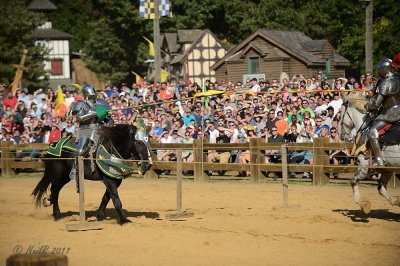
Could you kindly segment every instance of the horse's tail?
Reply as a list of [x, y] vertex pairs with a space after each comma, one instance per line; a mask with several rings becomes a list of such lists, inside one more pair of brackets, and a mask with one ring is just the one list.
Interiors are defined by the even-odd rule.
[[[47, 190], [51, 182], [51, 177], [49, 167], [45, 166], [45, 169], [44, 174], [42, 178], [37, 185], [33, 191], [31, 195], [34, 197], [36, 207], [40, 207], [42, 202], [43, 197]], [[46, 160], [45, 163], [46, 165]]]

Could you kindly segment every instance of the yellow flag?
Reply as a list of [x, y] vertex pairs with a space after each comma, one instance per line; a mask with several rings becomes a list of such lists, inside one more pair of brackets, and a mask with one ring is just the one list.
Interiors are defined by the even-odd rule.
[[154, 57], [155, 53], [154, 46], [153, 42], [152, 42], [147, 38], [143, 36], [144, 39], [148, 42], [149, 46], [149, 55]]
[[58, 86], [58, 90], [57, 95], [55, 106], [55, 114], [58, 116], [64, 116], [66, 112], [65, 100], [63, 94], [61, 87], [62, 86]]
[[143, 81], [142, 77], [138, 74], [133, 71], [130, 72], [135, 75], [136, 79], [136, 82], [134, 83], [141, 85]]
[[161, 70], [161, 82], [167, 82], [169, 74], [168, 72], [162, 69]]

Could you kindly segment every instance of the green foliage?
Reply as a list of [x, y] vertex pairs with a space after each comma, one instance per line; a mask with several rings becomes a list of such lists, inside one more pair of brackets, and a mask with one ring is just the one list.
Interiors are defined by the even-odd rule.
[[47, 81], [39, 78], [46, 74], [42, 66], [42, 62], [48, 51], [39, 46], [35, 46], [35, 41], [33, 37], [33, 30], [46, 21], [42, 15], [28, 11], [24, 3], [17, 0], [0, 0], [0, 7], [0, 80], [2, 83], [9, 84], [14, 80], [15, 70], [11, 64], [19, 64], [21, 55], [23, 49], [28, 49], [28, 56], [24, 66], [29, 67], [29, 72], [24, 74], [24, 85], [31, 89], [47, 86]]
[[[299, 30], [314, 39], [327, 39], [340, 53], [351, 61], [352, 65], [362, 71], [364, 63], [365, 15], [365, 3], [360, 1], [336, 0], [218, 0], [173, 0], [172, 5], [173, 17], [159, 19], [161, 32], [174, 32], [178, 29], [203, 29], [208, 28], [229, 46], [239, 43], [259, 28], [294, 30]], [[144, 62], [148, 57], [147, 52], [147, 45], [142, 36], [152, 38], [153, 21], [140, 18], [138, 12], [139, 0], [53, 0], [59, 9], [54, 16], [54, 26], [73, 35], [70, 48], [74, 51], [83, 50], [89, 67], [97, 72], [102, 73], [102, 77], [116, 82], [125, 80], [131, 75], [130, 70], [143, 74], [147, 66]], [[392, 0], [374, 0], [374, 61], [376, 62], [383, 57], [390, 57], [399, 51], [400, 36], [398, 32], [400, 25], [400, 16], [396, 13], [400, 8], [400, 1]]]

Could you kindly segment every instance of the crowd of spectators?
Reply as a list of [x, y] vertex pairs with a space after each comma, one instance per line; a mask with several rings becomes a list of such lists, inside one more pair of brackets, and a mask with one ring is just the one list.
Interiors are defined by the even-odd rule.
[[[106, 100], [113, 107], [112, 117], [116, 123], [135, 123], [135, 119], [142, 117], [151, 129], [148, 135], [156, 141], [162, 143], [192, 143], [196, 139], [203, 139], [211, 143], [233, 143], [248, 142], [250, 138], [263, 138], [267, 142], [294, 142], [298, 143], [311, 142], [318, 137], [326, 138], [333, 142], [340, 142], [337, 132], [340, 125], [340, 108], [343, 102], [340, 93], [328, 90], [344, 90], [371, 89], [375, 83], [370, 72], [361, 76], [361, 81], [352, 77], [348, 79], [341, 77], [328, 81], [325, 74], [319, 72], [307, 79], [300, 74], [291, 78], [266, 80], [248, 79], [245, 83], [222, 80], [218, 82], [211, 82], [207, 80], [203, 86], [182, 82], [171, 82], [153, 85], [142, 85], [134, 84], [129, 87], [123, 83], [120, 87], [107, 85], [97, 96]], [[7, 140], [17, 143], [48, 143], [70, 134], [76, 135], [79, 126], [73, 117], [59, 117], [55, 115], [56, 93], [51, 89], [30, 91], [25, 88], [3, 95], [6, 85], [0, 85], [1, 119], [0, 140]], [[208, 161], [240, 163], [249, 163], [250, 155], [248, 151], [235, 151], [208, 151]], [[312, 163], [312, 155], [311, 151], [300, 151], [290, 154], [289, 162], [302, 163]], [[69, 106], [83, 97], [73, 88], [64, 87], [63, 91], [66, 105]], [[347, 163], [346, 151], [333, 151], [330, 158], [334, 164]], [[172, 160], [176, 158], [174, 151], [157, 151], [158, 160]], [[265, 151], [265, 162], [275, 162], [280, 159], [279, 151]], [[195, 97], [196, 93], [202, 93], [205, 89], [224, 92], [206, 97]], [[183, 161], [193, 161], [193, 152], [188, 150], [183, 152]], [[34, 157], [38, 155], [34, 151], [29, 155]], [[25, 156], [28, 154], [24, 153], [16, 156]], [[240, 173], [240, 175], [247, 175], [250, 173]]]

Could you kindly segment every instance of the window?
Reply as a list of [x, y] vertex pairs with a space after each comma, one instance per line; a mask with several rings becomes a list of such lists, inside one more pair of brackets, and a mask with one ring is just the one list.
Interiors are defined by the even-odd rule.
[[52, 60], [51, 61], [51, 67], [52, 75], [56, 76], [59, 75], [63, 75], [63, 60], [61, 59], [54, 59]]
[[259, 73], [260, 69], [260, 58], [258, 57], [249, 57], [248, 61], [249, 69], [249, 74], [255, 74]]

